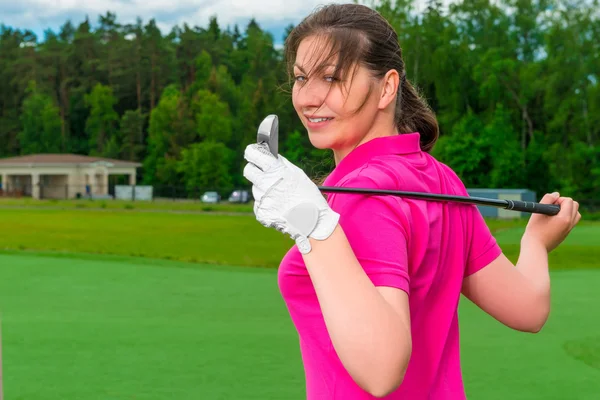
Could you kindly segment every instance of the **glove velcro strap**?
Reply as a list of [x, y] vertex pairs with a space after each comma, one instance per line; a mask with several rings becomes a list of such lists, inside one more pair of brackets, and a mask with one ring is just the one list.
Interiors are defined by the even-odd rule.
[[328, 210], [324, 212], [319, 210], [317, 206], [313, 203], [305, 202], [307, 203], [301, 203], [293, 207], [284, 214], [288, 226], [292, 232], [301, 253], [306, 254], [311, 251], [311, 246], [309, 240], [309, 236], [319, 240], [324, 240], [331, 235], [339, 219], [339, 215], [331, 210]]
[[307, 203], [300, 203], [289, 210], [284, 214], [284, 218], [287, 220], [287, 224], [296, 235], [296, 243], [300, 252], [303, 254], [308, 254], [311, 250], [311, 246], [308, 237], [313, 232], [319, 221], [319, 210], [315, 204], [306, 202]]
[[307, 203], [301, 203], [288, 210], [284, 215], [284, 217], [287, 221], [289, 226], [296, 232], [302, 236], [309, 237], [316, 227], [319, 220], [319, 210], [315, 204], [306, 202]]
[[299, 250], [302, 254], [308, 254], [311, 250], [312, 248], [310, 242], [308, 238], [304, 236], [301, 236], [296, 239], [296, 243]]

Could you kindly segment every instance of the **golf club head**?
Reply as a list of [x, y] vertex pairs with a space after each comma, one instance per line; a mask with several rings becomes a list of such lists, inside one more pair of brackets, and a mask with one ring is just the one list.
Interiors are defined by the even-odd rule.
[[279, 126], [278, 119], [277, 115], [271, 114], [264, 119], [261, 123], [258, 129], [257, 138], [257, 143], [266, 143], [268, 147], [272, 154], [276, 157], [278, 156], [278, 130]]

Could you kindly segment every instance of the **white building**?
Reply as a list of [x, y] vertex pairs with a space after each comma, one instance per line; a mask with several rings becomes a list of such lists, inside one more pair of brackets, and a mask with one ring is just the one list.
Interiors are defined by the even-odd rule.
[[0, 191], [1, 195], [16, 196], [30, 196], [36, 199], [60, 199], [91, 195], [96, 196], [108, 196], [110, 175], [127, 175], [129, 185], [136, 185], [136, 168], [141, 167], [141, 163], [72, 154], [36, 154], [0, 159], [0, 174], [2, 185]]

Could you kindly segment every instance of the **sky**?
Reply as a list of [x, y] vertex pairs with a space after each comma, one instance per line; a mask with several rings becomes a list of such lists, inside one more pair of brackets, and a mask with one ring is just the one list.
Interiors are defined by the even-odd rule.
[[[262, 28], [272, 33], [276, 44], [281, 43], [286, 25], [297, 23], [317, 6], [329, 3], [342, 3], [353, 2], [350, 0], [0, 0], [0, 24], [20, 29], [31, 29], [37, 36], [39, 41], [43, 40], [45, 30], [49, 28], [56, 32], [69, 18], [75, 26], [88, 16], [91, 22], [96, 26], [99, 16], [109, 11], [116, 13], [118, 23], [134, 23], [139, 16], [144, 23], [153, 18], [163, 33], [167, 33], [175, 25], [182, 25], [185, 21], [191, 26], [207, 27], [210, 16], [216, 15], [220, 26], [224, 28], [238, 23], [241, 29], [254, 17]], [[425, 0], [417, 0], [416, 2], [425, 3]]]

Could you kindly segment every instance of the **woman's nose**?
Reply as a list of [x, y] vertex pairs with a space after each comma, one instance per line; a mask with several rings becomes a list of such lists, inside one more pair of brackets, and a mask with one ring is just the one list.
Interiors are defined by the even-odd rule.
[[294, 100], [296, 104], [303, 108], [309, 109], [314, 107], [318, 108], [322, 105], [326, 97], [329, 87], [313, 79], [305, 83], [299, 84], [297, 82], [297, 88], [294, 92], [295, 96]]

